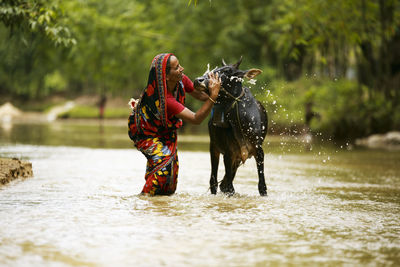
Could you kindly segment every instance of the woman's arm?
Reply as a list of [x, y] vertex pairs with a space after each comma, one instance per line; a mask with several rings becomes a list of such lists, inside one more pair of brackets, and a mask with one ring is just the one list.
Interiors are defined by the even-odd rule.
[[201, 101], [206, 101], [208, 99], [208, 95], [203, 91], [199, 91], [201, 90], [194, 89], [193, 91], [189, 93], [191, 96]]
[[217, 99], [220, 88], [221, 82], [220, 77], [219, 79], [218, 74], [210, 73], [209, 76], [209, 85], [210, 95], [209, 97], [206, 93], [205, 100], [205, 101], [199, 110], [195, 113], [193, 112], [189, 109], [185, 107], [185, 109], [181, 112], [176, 115], [175, 116], [187, 122], [189, 122], [195, 124], [200, 124], [208, 115], [212, 108], [214, 104], [216, 99]]

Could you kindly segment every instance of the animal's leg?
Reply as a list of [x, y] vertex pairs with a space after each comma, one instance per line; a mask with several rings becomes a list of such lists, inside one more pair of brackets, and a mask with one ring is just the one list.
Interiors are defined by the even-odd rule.
[[237, 167], [233, 160], [232, 161], [232, 156], [227, 153], [224, 156], [225, 176], [220, 185], [220, 187], [221, 191], [232, 196], [235, 192], [232, 182], [233, 182], [234, 175], [236, 174]]
[[218, 172], [219, 158], [220, 154], [216, 147], [211, 144], [210, 143], [210, 147], [211, 165], [211, 170], [210, 185], [210, 189], [212, 194], [216, 194], [218, 186], [218, 182], [217, 177]]
[[258, 176], [259, 178], [258, 189], [261, 196], [266, 196], [267, 194], [267, 187], [265, 182], [264, 171], [264, 152], [262, 148], [263, 147], [258, 147], [256, 153], [256, 159]]

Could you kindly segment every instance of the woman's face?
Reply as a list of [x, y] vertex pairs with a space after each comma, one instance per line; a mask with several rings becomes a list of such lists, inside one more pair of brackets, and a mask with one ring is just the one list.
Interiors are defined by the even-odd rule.
[[166, 76], [167, 80], [167, 81], [176, 82], [181, 81], [183, 77], [183, 73], [184, 69], [179, 63], [179, 61], [176, 57], [172, 55], [170, 59], [170, 71], [168, 75]]

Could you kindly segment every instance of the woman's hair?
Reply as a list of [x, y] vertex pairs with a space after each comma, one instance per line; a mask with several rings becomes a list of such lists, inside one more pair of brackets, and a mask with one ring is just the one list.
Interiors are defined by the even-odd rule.
[[172, 56], [173, 55], [170, 55], [167, 60], [166, 67], [166, 75], [168, 75], [170, 71], [170, 60]]

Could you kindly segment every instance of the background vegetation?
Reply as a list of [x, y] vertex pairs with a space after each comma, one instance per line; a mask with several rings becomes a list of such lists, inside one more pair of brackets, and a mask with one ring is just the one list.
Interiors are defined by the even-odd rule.
[[[230, 0], [195, 1], [181, 0], [116, 0], [112, 1], [100, 0], [2, 0], [0, 6], [0, 103], [10, 100], [27, 102], [41, 101], [55, 95], [70, 98], [85, 94], [105, 94], [127, 98], [138, 95], [146, 83], [149, 65], [153, 57], [160, 52], [173, 52], [178, 56], [188, 76], [192, 78], [203, 74], [208, 63], [212, 67], [219, 65], [223, 57], [228, 62], [234, 62], [243, 55], [242, 68], [256, 67], [263, 70], [252, 90], [269, 110], [272, 128], [289, 131], [302, 127], [304, 123], [304, 106], [308, 101], [313, 103], [314, 111], [320, 113], [320, 119], [311, 123], [313, 129], [336, 138], [347, 138], [400, 129], [400, 0]], [[188, 103], [195, 108], [198, 103]]]

